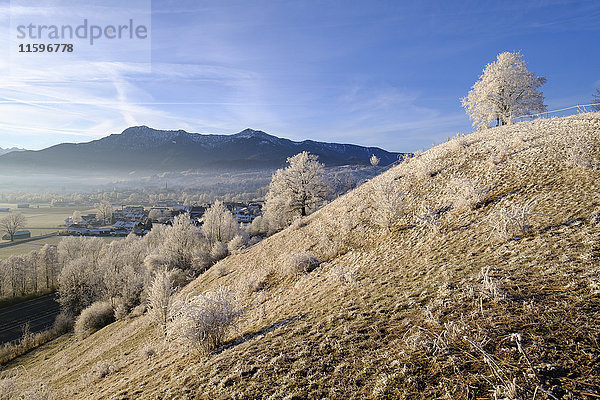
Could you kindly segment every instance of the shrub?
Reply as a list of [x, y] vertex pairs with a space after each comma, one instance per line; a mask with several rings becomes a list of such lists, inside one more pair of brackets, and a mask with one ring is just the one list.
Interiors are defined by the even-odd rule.
[[343, 267], [336, 265], [330, 270], [330, 274], [336, 282], [338, 282], [344, 285], [351, 285], [356, 283], [356, 279], [354, 274], [354, 270], [347, 267]]
[[453, 209], [458, 212], [463, 212], [473, 210], [483, 202], [484, 202], [489, 192], [489, 188], [478, 184], [466, 179], [454, 180], [451, 185], [449, 199], [452, 203]]
[[371, 194], [372, 198], [372, 204], [374, 209], [373, 214], [373, 220], [375, 224], [383, 228], [391, 231], [393, 225], [403, 216], [404, 210], [404, 198], [403, 193], [397, 191], [394, 182], [378, 180], [373, 183], [373, 189]]
[[90, 384], [97, 381], [101, 380], [107, 376], [112, 374], [118, 370], [117, 365], [111, 361], [101, 360], [96, 363], [91, 369], [89, 373], [88, 373], [83, 376], [83, 380], [86, 384]]
[[489, 162], [490, 165], [493, 166], [500, 164], [507, 160], [509, 156], [509, 145], [506, 140], [502, 140], [498, 142], [497, 141], [496, 145], [490, 155]]
[[529, 222], [529, 217], [533, 214], [531, 210], [535, 203], [533, 201], [529, 201], [523, 207], [515, 206], [503, 208], [491, 216], [490, 223], [493, 233], [502, 240], [506, 240], [527, 235], [531, 230]]
[[131, 317], [137, 317], [141, 316], [145, 313], [147, 309], [147, 305], [145, 301], [144, 302], [140, 304], [133, 309], [130, 314]]
[[76, 335], [80, 338], [84, 338], [105, 326], [115, 321], [114, 311], [110, 303], [104, 301], [100, 301], [94, 303], [90, 306], [82, 311], [82, 312], [76, 320], [74, 330]]
[[303, 253], [292, 253], [285, 256], [282, 261], [282, 270], [284, 274], [289, 275], [297, 275], [301, 273], [308, 273], [312, 271], [318, 267], [320, 263], [319, 260], [311, 253], [305, 252]]
[[221, 242], [215, 242], [212, 247], [210, 252], [210, 256], [214, 262], [218, 261], [224, 258], [228, 255], [228, 250], [227, 245]]
[[249, 240], [247, 244], [247, 247], [250, 247], [260, 242], [263, 238], [262, 236], [252, 236]]
[[227, 245], [227, 247], [230, 254], [233, 254], [240, 251], [245, 248], [245, 241], [241, 234], [240, 236], [238, 233]]
[[290, 226], [292, 230], [299, 229], [307, 225], [306, 218], [304, 217], [296, 216], [293, 220]]
[[418, 224], [427, 232], [431, 235], [437, 235], [441, 233], [441, 229], [440, 216], [443, 210], [444, 209], [440, 209], [436, 210], [432, 207], [426, 203], [422, 203], [420, 213], [416, 216]]
[[467, 138], [465, 134], [460, 134], [460, 133], [456, 135], [449, 141], [449, 148], [455, 151], [459, 151], [464, 149], [467, 147], [471, 144], [469, 139]]
[[272, 276], [273, 272], [274, 271], [270, 270], [259, 269], [246, 274], [241, 282], [242, 289], [249, 293], [257, 292], [262, 290], [266, 287], [269, 280]]
[[594, 150], [593, 146], [580, 139], [567, 148], [567, 158], [570, 164], [576, 167], [579, 167], [585, 169], [596, 169], [597, 167], [594, 162], [592, 155]]
[[258, 236], [263, 236], [267, 234], [269, 230], [269, 224], [267, 220], [262, 216], [257, 216], [252, 222], [248, 228], [247, 228], [251, 236], [255, 237]]
[[144, 358], [150, 359], [156, 356], [158, 352], [156, 348], [156, 347], [149, 343], [146, 343], [141, 350], [140, 353]]
[[74, 326], [74, 321], [73, 316], [65, 313], [60, 313], [56, 318], [54, 322], [53, 327], [54, 332], [58, 335], [68, 332], [72, 330]]
[[222, 287], [217, 290], [194, 296], [189, 296], [185, 300], [175, 302], [171, 308], [171, 317], [167, 329], [168, 338], [178, 341], [190, 347], [195, 348], [203, 352], [209, 352], [222, 344], [229, 330], [235, 327], [237, 321], [242, 313], [233, 294]]

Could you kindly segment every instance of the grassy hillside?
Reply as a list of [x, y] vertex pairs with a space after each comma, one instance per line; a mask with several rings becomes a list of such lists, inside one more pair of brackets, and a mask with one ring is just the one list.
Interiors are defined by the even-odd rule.
[[[235, 291], [246, 313], [237, 331], [231, 332], [227, 344], [211, 354], [200, 354], [163, 341], [158, 330], [143, 316], [117, 322], [82, 340], [67, 336], [16, 360], [5, 368], [0, 394], [33, 392], [58, 398], [239, 399], [368, 398], [445, 399], [510, 398], [563, 399], [600, 398], [600, 285], [599, 268], [600, 200], [600, 113], [592, 113], [496, 128], [453, 139], [391, 169], [300, 222], [241, 253], [226, 258], [184, 289], [180, 296], [226, 286]], [[290, 255], [309, 251], [321, 261], [320, 267], [309, 273], [289, 274]]]

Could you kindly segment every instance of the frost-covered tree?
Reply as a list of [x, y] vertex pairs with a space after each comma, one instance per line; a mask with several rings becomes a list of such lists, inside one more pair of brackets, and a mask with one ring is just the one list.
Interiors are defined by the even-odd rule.
[[370, 159], [370, 161], [371, 165], [375, 167], [379, 165], [380, 161], [380, 158], [373, 154]]
[[150, 317], [161, 326], [164, 334], [166, 335], [166, 328], [170, 310], [172, 303], [172, 297], [175, 292], [175, 290], [169, 274], [166, 270], [158, 271], [154, 277], [148, 291], [148, 309]]
[[203, 222], [202, 229], [205, 236], [212, 245], [217, 242], [228, 243], [238, 232], [239, 228], [236, 219], [233, 215], [224, 205], [221, 201], [215, 201], [205, 213], [203, 217]]
[[16, 256], [12, 255], [4, 261], [3, 266], [6, 272], [6, 276], [9, 286], [11, 292], [13, 297], [25, 295], [26, 291], [26, 264], [24, 259], [20, 256]]
[[83, 219], [81, 215], [81, 212], [77, 210], [75, 210], [72, 215], [71, 217], [71, 221], [75, 224], [78, 224], [83, 221]]
[[59, 302], [63, 311], [68, 314], [75, 316], [79, 314], [82, 310], [91, 305], [98, 296], [100, 290], [102, 277], [98, 276], [97, 272], [92, 264], [91, 264], [84, 257], [70, 261], [62, 269], [58, 279], [59, 283], [58, 293], [59, 295]]
[[14, 237], [15, 233], [24, 228], [26, 220], [24, 216], [20, 213], [11, 213], [0, 219], [0, 231], [4, 232], [10, 236], [10, 240], [14, 242]]
[[496, 61], [487, 65], [479, 79], [473, 86], [466, 97], [461, 99], [462, 105], [473, 121], [473, 126], [480, 128], [486, 128], [495, 122], [497, 126], [511, 123], [514, 117], [546, 111], [542, 92], [537, 90], [547, 81], [545, 77], [537, 77], [528, 70], [522, 55], [518, 52], [503, 52], [498, 55]]
[[149, 211], [148, 218], [153, 221], [160, 221], [166, 219], [167, 219], [171, 216], [171, 212], [166, 209], [154, 208]]
[[290, 223], [296, 215], [305, 216], [321, 204], [326, 198], [329, 192], [329, 188], [324, 176], [324, 165], [317, 161], [318, 156], [305, 151], [287, 159], [288, 167], [280, 169], [273, 175], [266, 198], [264, 209], [264, 213], [268, 220], [278, 228], [282, 228]]
[[37, 260], [42, 274], [43, 280], [45, 284], [46, 289], [50, 289], [51, 287], [55, 287], [57, 278], [58, 277], [59, 267], [57, 248], [56, 247], [45, 244], [38, 252]]
[[144, 287], [145, 277], [145, 267], [142, 260], [146, 257], [145, 252], [140, 252], [139, 239], [127, 239], [113, 242], [105, 245], [103, 249], [103, 254], [99, 264], [98, 273], [102, 276], [101, 299], [109, 302], [115, 311], [115, 317], [120, 318], [125, 316], [136, 306], [140, 303], [140, 297]]
[[164, 233], [164, 241], [159, 245], [158, 254], [164, 254], [169, 260], [170, 267], [175, 268], [179, 268], [186, 272], [193, 269], [198, 250], [202, 249], [203, 239], [200, 234], [199, 230], [190, 220], [189, 214], [182, 214], [175, 217], [172, 226], [166, 229]]
[[57, 248], [59, 260], [63, 265], [73, 260], [84, 258], [95, 267], [100, 259], [104, 243], [103, 239], [95, 237], [64, 237], [59, 243]]

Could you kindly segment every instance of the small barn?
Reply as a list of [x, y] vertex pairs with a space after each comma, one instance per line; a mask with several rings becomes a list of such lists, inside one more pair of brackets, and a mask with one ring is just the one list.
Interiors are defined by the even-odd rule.
[[[31, 232], [27, 230], [23, 230], [25, 231], [19, 231], [14, 234], [14, 238], [15, 240], [22, 239], [30, 238], [31, 236]], [[2, 238], [4, 240], [10, 240], [11, 238], [9, 234], [5, 234]]]

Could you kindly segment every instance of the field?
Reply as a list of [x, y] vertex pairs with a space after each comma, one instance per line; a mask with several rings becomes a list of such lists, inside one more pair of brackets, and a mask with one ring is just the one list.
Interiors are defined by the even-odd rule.
[[[76, 209], [84, 215], [91, 212], [95, 212], [94, 209], [83, 207], [51, 207], [48, 205], [33, 205], [29, 208], [17, 209], [17, 204], [8, 204], [0, 203], [0, 208], [10, 208], [11, 212], [19, 212], [23, 214], [26, 219], [26, 224], [24, 230], [30, 230], [33, 237], [50, 234], [65, 228], [65, 218], [71, 216]], [[25, 254], [40, 248], [46, 243], [55, 245], [59, 242], [60, 238], [55, 236], [27, 242], [21, 243], [11, 246], [0, 248], [0, 259], [4, 259], [11, 255], [16, 255]], [[0, 245], [10, 243], [9, 241], [0, 240]], [[5, 213], [0, 213], [0, 218], [7, 214]]]
[[[23, 255], [28, 253], [34, 250], [38, 250], [42, 248], [45, 244], [53, 245], [57, 245], [58, 243], [63, 237], [57, 236], [53, 236], [45, 238], [31, 241], [26, 241], [12, 246], [4, 247], [0, 247], [0, 259], [5, 259], [12, 255]], [[5, 240], [1, 243], [7, 243]]]

